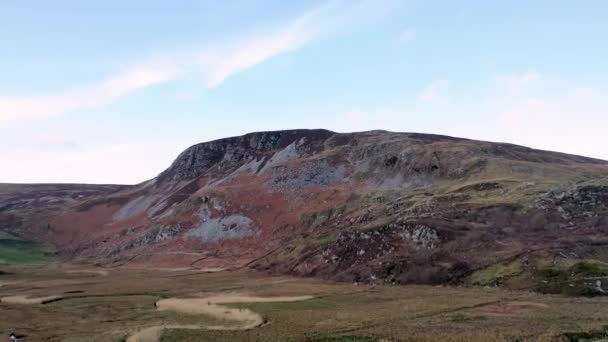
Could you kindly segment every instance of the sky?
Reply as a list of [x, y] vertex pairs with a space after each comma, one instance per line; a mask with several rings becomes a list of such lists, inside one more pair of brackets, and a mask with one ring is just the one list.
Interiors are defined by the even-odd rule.
[[59, 182], [135, 184], [157, 176], [182, 150], [195, 143], [257, 131], [303, 128], [323, 128], [341, 132], [383, 130], [440, 134], [514, 144], [599, 158], [608, 160], [608, 43], [608, 1], [600, 0], [439, 1], [435, 0], [185, 0], [176, 2], [151, 0], [47, 0], [0, 1], [0, 182], [38, 183]]

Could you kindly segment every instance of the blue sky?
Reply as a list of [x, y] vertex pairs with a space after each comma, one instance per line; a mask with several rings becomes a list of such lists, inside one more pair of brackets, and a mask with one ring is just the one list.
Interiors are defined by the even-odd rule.
[[517, 0], [497, 2], [479, 1], [338, 0], [311, 1], [247, 0], [217, 1], [58, 1], [0, 1], [0, 182], [46, 182], [137, 183], [156, 176], [189, 144], [255, 131], [297, 128], [325, 128], [341, 132], [377, 129], [443, 134], [522, 145], [608, 159], [608, 104], [603, 97], [608, 87], [608, 1]]

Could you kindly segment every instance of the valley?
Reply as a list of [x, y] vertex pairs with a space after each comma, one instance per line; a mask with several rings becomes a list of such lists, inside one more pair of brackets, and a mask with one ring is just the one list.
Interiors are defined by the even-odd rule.
[[573, 341], [605, 338], [608, 321], [608, 161], [504, 144], [433, 135], [379, 131], [344, 134], [323, 130], [293, 130], [253, 133], [194, 145], [180, 154], [172, 165], [153, 179], [134, 185], [30, 184], [0, 184], [0, 331], [24, 334], [28, 341], [336, 341]]
[[[0, 293], [0, 331], [8, 333], [12, 331], [25, 336], [24, 341], [127, 341], [131, 342], [172, 341], [386, 341], [554, 341], [572, 334], [603, 331], [608, 308], [608, 299], [544, 295], [523, 291], [511, 291], [498, 288], [470, 288], [438, 286], [372, 286], [279, 276], [269, 276], [246, 270], [227, 272], [172, 271], [148, 269], [100, 269], [78, 265], [53, 264], [2, 266]], [[29, 300], [16, 301], [15, 295]]]

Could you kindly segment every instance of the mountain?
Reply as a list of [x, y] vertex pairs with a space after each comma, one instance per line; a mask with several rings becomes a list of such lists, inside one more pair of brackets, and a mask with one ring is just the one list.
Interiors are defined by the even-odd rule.
[[608, 161], [511, 145], [424, 134], [377, 131], [344, 134], [323, 130], [293, 130], [253, 133], [194, 145], [181, 153], [169, 168], [153, 179], [134, 186], [94, 185], [0, 185], [0, 229], [28, 239], [52, 243], [66, 258], [91, 261], [110, 266], [190, 267], [204, 269], [234, 269], [249, 267], [264, 271], [360, 282], [502, 285], [514, 288], [531, 288], [548, 292], [603, 292], [601, 278], [608, 275], [608, 234]]

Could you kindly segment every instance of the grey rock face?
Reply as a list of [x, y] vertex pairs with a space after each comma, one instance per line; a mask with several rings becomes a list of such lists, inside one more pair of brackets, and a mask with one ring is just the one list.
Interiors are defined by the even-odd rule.
[[324, 160], [308, 161], [303, 167], [296, 169], [289, 169], [285, 167], [279, 167], [272, 169], [272, 177], [264, 185], [274, 191], [287, 192], [296, 192], [308, 188], [319, 186], [326, 186], [341, 181], [344, 177], [345, 170], [343, 166], [334, 167]]
[[284, 148], [295, 142], [304, 138], [309, 141], [323, 141], [336, 133], [325, 130], [289, 130], [287, 131], [260, 132], [198, 144], [187, 149], [179, 155], [170, 168], [159, 175], [158, 180], [163, 181], [176, 181], [196, 178], [204, 174], [213, 167], [225, 172], [230, 172], [236, 170], [246, 161]]
[[605, 291], [602, 287], [602, 281], [598, 279], [595, 283], [595, 290], [600, 293], [604, 294], [605, 292]]
[[564, 220], [573, 220], [597, 216], [600, 211], [608, 210], [608, 186], [601, 186], [587, 185], [581, 187], [560, 191], [554, 191], [546, 193], [539, 198], [536, 203], [539, 208], [547, 210], [556, 210]]
[[412, 227], [404, 228], [403, 232], [400, 234], [402, 238], [413, 242], [418, 246], [426, 248], [434, 248], [438, 244], [439, 240], [438, 234], [435, 230], [425, 225], [419, 225], [419, 224]]
[[261, 231], [250, 218], [240, 215], [231, 215], [224, 217], [206, 219], [196, 228], [190, 230], [186, 235], [186, 237], [200, 240], [204, 242], [215, 243], [229, 240], [240, 239], [248, 237], [258, 236], [261, 232]]
[[157, 242], [174, 239], [177, 235], [181, 232], [182, 228], [180, 224], [175, 225], [177, 226], [167, 226], [160, 229], [157, 234], [155, 238], [155, 242]]
[[116, 221], [119, 221], [127, 219], [133, 216], [137, 215], [146, 211], [157, 201], [159, 197], [154, 195], [150, 196], [144, 196], [142, 195], [132, 200], [126, 204], [113, 215], [113, 219]]

